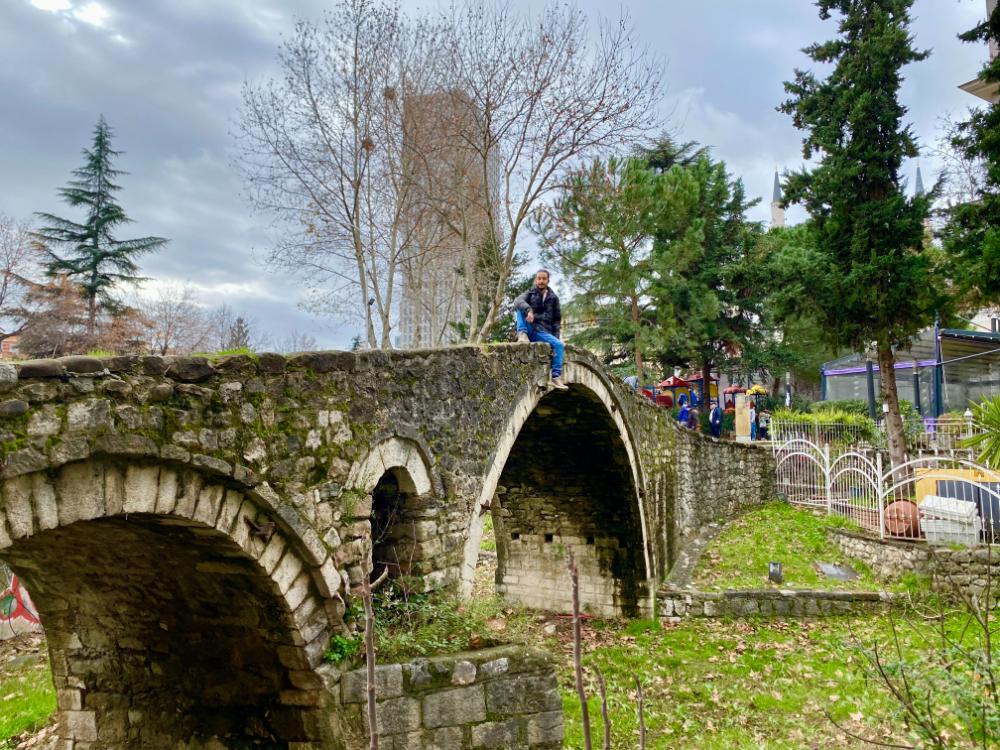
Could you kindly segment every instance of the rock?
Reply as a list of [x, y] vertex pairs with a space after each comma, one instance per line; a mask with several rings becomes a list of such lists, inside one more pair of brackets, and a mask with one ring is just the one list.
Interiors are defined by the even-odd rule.
[[210, 378], [216, 373], [216, 369], [204, 357], [178, 357], [169, 363], [165, 371], [166, 376], [178, 381], [191, 383], [196, 382], [201, 382]]
[[23, 415], [29, 410], [29, 404], [25, 401], [18, 399], [10, 399], [0, 403], [0, 418], [8, 418]]
[[0, 363], [0, 392], [6, 392], [12, 389], [17, 385], [18, 379], [17, 369], [13, 365], [6, 363]]
[[57, 360], [68, 373], [83, 374], [95, 374], [103, 372], [105, 368], [103, 361], [97, 358], [85, 356], [65, 356]]
[[152, 402], [162, 402], [167, 400], [173, 395], [174, 389], [173, 385], [164, 383], [153, 386], [147, 394], [147, 399]]
[[28, 360], [17, 365], [19, 378], [23, 379], [30, 378], [59, 377], [65, 374], [63, 366], [58, 360], [52, 359], [38, 359], [36, 360]]

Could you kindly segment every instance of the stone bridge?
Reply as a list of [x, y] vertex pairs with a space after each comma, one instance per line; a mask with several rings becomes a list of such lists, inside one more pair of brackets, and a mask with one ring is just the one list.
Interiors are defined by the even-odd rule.
[[331, 636], [346, 629], [344, 607], [363, 577], [387, 568], [425, 589], [470, 590], [486, 516], [492, 513], [498, 552], [497, 590], [514, 603], [551, 609], [570, 608], [564, 551], [571, 544], [579, 562], [583, 603], [594, 612], [633, 615], [651, 611], [656, 589], [679, 549], [702, 524], [768, 498], [774, 489], [769, 453], [679, 431], [665, 414], [610, 377], [592, 355], [570, 348], [564, 375], [569, 392], [545, 390], [549, 356], [545, 345], [500, 345], [406, 352], [266, 354], [220, 358], [74, 357], [0, 366], [0, 555], [29, 588], [47, 633], [65, 747], [339, 747], [335, 684], [340, 674], [321, 660]]

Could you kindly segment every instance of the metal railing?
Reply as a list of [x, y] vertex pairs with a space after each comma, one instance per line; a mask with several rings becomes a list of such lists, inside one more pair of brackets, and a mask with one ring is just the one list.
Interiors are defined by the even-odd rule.
[[884, 450], [867, 446], [841, 447], [815, 443], [805, 438], [794, 438], [774, 445], [778, 491], [792, 503], [850, 519], [861, 528], [883, 538], [922, 539], [938, 543], [959, 543], [970, 545], [1000, 541], [1000, 473], [974, 460], [968, 451], [919, 451], [898, 466], [891, 466]]
[[[870, 423], [816, 422], [791, 421], [772, 418], [768, 436], [777, 444], [796, 439], [803, 439], [819, 445], [845, 446], [867, 448], [885, 448], [887, 444], [885, 421], [880, 419], [874, 425]], [[963, 449], [963, 441], [978, 431], [973, 421], [964, 417], [944, 416], [939, 418], [929, 417], [904, 420], [904, 431], [909, 451], [914, 454], [927, 451], [937, 452]]]

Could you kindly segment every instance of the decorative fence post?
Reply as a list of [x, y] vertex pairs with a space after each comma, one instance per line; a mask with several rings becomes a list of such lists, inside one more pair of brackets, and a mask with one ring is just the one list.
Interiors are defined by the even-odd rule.
[[827, 514], [831, 515], [833, 511], [832, 506], [832, 482], [831, 461], [830, 448], [829, 444], [824, 444], [823, 449], [823, 456], [824, 460], [823, 467], [824, 482], [826, 499]]
[[883, 468], [882, 453], [876, 450], [877, 489], [877, 506], [878, 512], [879, 534], [881, 539], [885, 539], [885, 530], [884, 515], [885, 505], [884, 488], [886, 484], [883, 478]]

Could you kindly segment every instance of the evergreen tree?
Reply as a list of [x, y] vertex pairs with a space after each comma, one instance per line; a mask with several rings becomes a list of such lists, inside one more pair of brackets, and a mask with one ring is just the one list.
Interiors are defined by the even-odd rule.
[[[684, 164], [685, 155], [694, 154], [685, 169], [697, 183], [697, 201], [690, 216], [701, 226], [701, 238], [692, 256], [687, 248], [678, 248], [670, 234], [657, 233], [654, 252], [671, 271], [658, 280], [653, 291], [663, 309], [669, 309], [676, 320], [661, 356], [665, 368], [677, 365], [699, 367], [707, 393], [712, 369], [739, 358], [757, 362], [756, 352], [766, 345], [768, 338], [762, 325], [762, 303], [767, 287], [767, 279], [755, 256], [762, 231], [761, 223], [748, 220], [746, 213], [758, 201], [748, 199], [742, 181], [731, 177], [724, 162], [713, 162], [706, 149], [695, 150], [692, 143], [674, 149], [674, 156], [666, 159], [666, 163]], [[656, 151], [660, 160], [673, 148], [665, 141]]]
[[[1000, 107], [995, 103], [975, 111], [966, 122], [959, 124], [951, 145], [970, 162], [983, 167], [982, 178], [970, 200], [950, 208], [942, 235], [942, 243], [952, 265], [950, 270], [962, 307], [971, 310], [996, 302], [1000, 296]], [[960, 36], [963, 41], [975, 43], [1000, 43], [1000, 6], [997, 6], [985, 21]], [[980, 72], [979, 79], [1000, 88], [1000, 56], [988, 62]]]
[[140, 282], [136, 260], [140, 255], [156, 250], [168, 241], [162, 237], [147, 237], [125, 240], [117, 240], [113, 234], [119, 226], [132, 222], [114, 196], [121, 187], [113, 181], [124, 172], [113, 167], [111, 162], [122, 153], [111, 149], [112, 132], [102, 115], [95, 128], [92, 148], [84, 150], [84, 165], [73, 172], [75, 178], [58, 192], [64, 201], [74, 208], [83, 207], [87, 213], [82, 223], [44, 213], [37, 214], [46, 224], [36, 234], [45, 245], [48, 258], [44, 265], [46, 273], [50, 278], [66, 277], [80, 286], [87, 305], [87, 335], [94, 340], [97, 315], [101, 308], [113, 313], [120, 307], [114, 295], [116, 284]]
[[555, 204], [534, 224], [546, 253], [578, 292], [566, 310], [585, 326], [570, 339], [586, 345], [598, 345], [609, 355], [621, 350], [634, 358], [636, 373], [643, 379], [645, 362], [651, 350], [659, 351], [672, 327], [673, 318], [651, 291], [676, 265], [665, 263], [665, 255], [653, 252], [652, 237], [657, 234], [673, 237], [676, 259], [691, 255], [701, 238], [699, 221], [691, 221], [690, 213], [698, 198], [697, 186], [689, 171], [679, 167], [657, 174], [638, 159], [612, 160], [596, 160], [591, 166], [571, 174]]
[[821, 20], [838, 14], [838, 37], [803, 50], [815, 62], [832, 67], [825, 80], [801, 69], [785, 87], [790, 96], [778, 109], [792, 116], [795, 126], [804, 131], [803, 152], [806, 159], [820, 156], [819, 166], [790, 175], [784, 188], [787, 203], [803, 203], [811, 216], [813, 262], [805, 269], [797, 309], [815, 316], [831, 345], [863, 350], [874, 344], [880, 368], [883, 396], [888, 406], [887, 425], [892, 463], [899, 464], [905, 457], [905, 442], [894, 373], [895, 347], [902, 346], [927, 325], [946, 302], [939, 290], [945, 285], [934, 273], [934, 259], [923, 243], [930, 198], [926, 194], [907, 199], [900, 174], [902, 160], [919, 154], [911, 128], [902, 122], [907, 110], [899, 101], [902, 66], [925, 59], [929, 53], [915, 49], [909, 30], [912, 0], [816, 0]]

